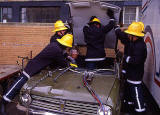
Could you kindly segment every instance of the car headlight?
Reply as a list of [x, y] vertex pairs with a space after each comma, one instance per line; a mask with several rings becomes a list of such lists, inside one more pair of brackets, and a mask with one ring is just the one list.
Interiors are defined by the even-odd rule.
[[100, 108], [98, 109], [97, 114], [98, 115], [112, 115], [112, 111], [111, 107], [107, 106], [108, 105], [103, 105], [104, 109], [104, 111]]
[[31, 102], [32, 100], [30, 95], [26, 93], [24, 95], [23, 93], [20, 97], [21, 104], [27, 107]]

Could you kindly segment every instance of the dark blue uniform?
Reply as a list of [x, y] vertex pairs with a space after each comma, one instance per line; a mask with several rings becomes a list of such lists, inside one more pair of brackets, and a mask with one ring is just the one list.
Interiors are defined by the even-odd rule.
[[87, 52], [85, 61], [87, 61], [87, 63], [91, 63], [90, 64], [88, 68], [90, 69], [94, 69], [94, 64], [95, 62], [104, 61], [106, 56], [104, 46], [104, 42], [106, 33], [107, 33], [113, 29], [115, 23], [113, 18], [112, 20], [111, 18], [111, 20], [108, 25], [104, 26], [102, 26], [99, 28], [97, 27], [93, 24], [89, 24], [88, 26], [84, 26], [83, 30], [84, 34], [84, 39], [87, 44]]
[[127, 90], [126, 96], [128, 99], [129, 104], [130, 102], [134, 102], [135, 107], [135, 111], [137, 112], [141, 112], [145, 111], [145, 109], [143, 97], [142, 84], [142, 80], [144, 72], [144, 65], [147, 55], [147, 50], [146, 45], [143, 39], [144, 38], [139, 38], [135, 41], [130, 41], [127, 34], [121, 31], [120, 29], [116, 28], [115, 31], [117, 36], [121, 41], [124, 45], [124, 64], [123, 64], [126, 71], [126, 75], [127, 81], [126, 90]]
[[95, 26], [91, 24], [90, 26], [84, 26], [83, 30], [84, 34], [84, 38], [86, 43], [87, 43], [87, 51], [86, 58], [103, 58], [107, 55], [105, 55], [104, 44], [105, 37], [106, 33], [107, 33], [113, 29], [114, 25], [114, 19], [110, 21], [108, 25], [100, 27], [101, 28], [98, 28]]
[[67, 66], [67, 62], [64, 57], [63, 53], [63, 49], [61, 45], [57, 42], [55, 42], [57, 41], [53, 42], [49, 44], [35, 57], [31, 60], [29, 62], [22, 73], [16, 80], [5, 94], [3, 97], [4, 99], [5, 100], [10, 102], [15, 96], [17, 92], [19, 92], [22, 87], [27, 81], [29, 78], [47, 66], [53, 63], [55, 63], [60, 66], [63, 67]]
[[58, 41], [55, 39], [61, 39], [61, 37], [59, 35], [55, 34], [50, 38], [50, 43]]

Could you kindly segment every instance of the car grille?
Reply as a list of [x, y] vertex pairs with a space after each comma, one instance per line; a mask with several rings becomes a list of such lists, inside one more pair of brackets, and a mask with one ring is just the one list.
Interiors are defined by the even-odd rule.
[[30, 107], [30, 108], [34, 109], [38, 109], [48, 111], [53, 113], [57, 113], [69, 115], [95, 115], [97, 114], [97, 110], [99, 106], [97, 104], [93, 103], [87, 103], [74, 101], [61, 99], [47, 97], [43, 97], [35, 95], [32, 95], [32, 99], [33, 99], [31, 104]]

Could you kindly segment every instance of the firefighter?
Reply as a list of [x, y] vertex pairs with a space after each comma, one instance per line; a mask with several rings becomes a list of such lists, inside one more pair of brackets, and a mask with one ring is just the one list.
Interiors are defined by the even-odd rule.
[[6, 92], [3, 96], [3, 99], [1, 105], [1, 114], [3, 115], [4, 109], [3, 110], [5, 104], [8, 102], [12, 102], [11, 101], [16, 95], [16, 93], [18, 93], [22, 87], [27, 81], [31, 77], [50, 64], [56, 62], [59, 66], [64, 67], [66, 67], [68, 64], [63, 54], [63, 50], [64, 50], [68, 47], [72, 47], [73, 37], [73, 35], [71, 34], [66, 34], [60, 39], [56, 39], [56, 41], [52, 42], [45, 47], [40, 53], [31, 60], [28, 63], [24, 69], [24, 70], [21, 74], [15, 81], [11, 86]]
[[[123, 61], [122, 66], [121, 77], [122, 75], [121, 79], [125, 84], [126, 78], [126, 68], [125, 70], [126, 66], [126, 61], [123, 59], [122, 63]], [[137, 22], [141, 25], [142, 29], [142, 32], [145, 33], [144, 30], [144, 26], [143, 22]], [[124, 50], [124, 55], [125, 55], [127, 51], [127, 47], [125, 45]], [[128, 39], [129, 40], [128, 36], [127, 34], [125, 38], [128, 38], [126, 40]], [[124, 45], [123, 41], [126, 41], [124, 40], [122, 39], [121, 41]], [[118, 25], [117, 27], [119, 27]], [[129, 103], [130, 103], [130, 102], [129, 101]]]
[[107, 13], [107, 14], [110, 18], [110, 20], [109, 24], [108, 24], [104, 26], [103, 27], [100, 21], [96, 16], [92, 16], [90, 19], [89, 23], [85, 26], [83, 28], [84, 38], [87, 45], [87, 52], [85, 62], [86, 60], [86, 65], [87, 69], [94, 69], [96, 68], [96, 64], [100, 62], [100, 63], [105, 60], [106, 55], [105, 52], [104, 45], [105, 35], [110, 31], [113, 29], [115, 23], [114, 12], [112, 10], [108, 10]]
[[[122, 76], [125, 77], [126, 71], [125, 66], [126, 68], [126, 63], [124, 59], [123, 61], [122, 68], [123, 66], [122, 71]], [[143, 34], [144, 32], [144, 26], [143, 22], [137, 22], [141, 25], [142, 29]], [[124, 55], [125, 55], [127, 51], [127, 47], [125, 45], [124, 50]], [[124, 40], [122, 38], [121, 42], [123, 43]], [[124, 38], [128, 38], [129, 41], [128, 35], [125, 36], [128, 36]], [[119, 27], [119, 26], [118, 25], [118, 27]]]
[[133, 23], [129, 25], [128, 29], [123, 32], [122, 32], [118, 26], [115, 27], [115, 32], [117, 36], [117, 38], [119, 38], [124, 45], [124, 57], [123, 61], [125, 66], [125, 73], [127, 84], [126, 82], [125, 91], [125, 100], [126, 100], [128, 104], [133, 104], [135, 109], [136, 114], [143, 114], [146, 110], [144, 102], [142, 86], [142, 82], [144, 71], [144, 65], [147, 55], [147, 50], [146, 45], [143, 39], [144, 35], [144, 24], [141, 22], [131, 22]]
[[59, 39], [66, 34], [68, 29], [61, 20], [57, 20], [54, 25], [54, 30], [52, 32], [56, 33], [51, 37], [50, 42], [51, 43], [56, 41], [56, 39]]

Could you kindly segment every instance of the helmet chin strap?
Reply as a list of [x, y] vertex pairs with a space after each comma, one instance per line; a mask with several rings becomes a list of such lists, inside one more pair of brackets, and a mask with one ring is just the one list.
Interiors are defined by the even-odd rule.
[[62, 37], [66, 34], [63, 35], [62, 31], [58, 31], [56, 34], [61, 37]]
[[130, 41], [133, 42], [134, 42], [134, 36], [130, 35]]
[[135, 41], [133, 39], [133, 36], [131, 36], [131, 41]]
[[61, 37], [63, 36], [67, 33], [66, 30], [63, 34], [62, 31], [60, 31]]
[[63, 35], [62, 31], [59, 31], [61, 38]]

